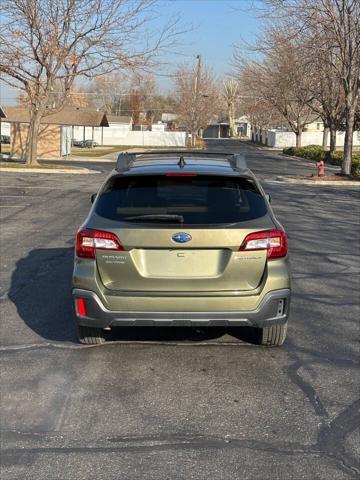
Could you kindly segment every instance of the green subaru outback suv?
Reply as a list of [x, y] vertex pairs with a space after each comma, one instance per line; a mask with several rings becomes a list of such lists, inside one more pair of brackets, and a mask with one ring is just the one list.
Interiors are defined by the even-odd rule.
[[77, 233], [72, 294], [81, 343], [96, 344], [105, 342], [105, 331], [120, 326], [247, 326], [256, 328], [259, 343], [265, 345], [281, 345], [285, 340], [290, 301], [290, 283], [287, 253], [287, 236], [282, 226], [276, 219], [263, 189], [241, 156], [203, 151], [151, 151], [144, 154], [119, 154], [116, 168], [106, 180], [93, 201], [89, 215]]

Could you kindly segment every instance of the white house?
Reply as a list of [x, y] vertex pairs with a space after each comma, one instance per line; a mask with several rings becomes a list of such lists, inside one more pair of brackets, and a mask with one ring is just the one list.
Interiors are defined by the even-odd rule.
[[[210, 121], [208, 126], [204, 129], [203, 134], [203, 138], [207, 139], [216, 138], [228, 138], [230, 135], [230, 126], [228, 120], [219, 121], [214, 119], [215, 120]], [[251, 126], [248, 118], [245, 114], [235, 119], [235, 126], [237, 131], [237, 135], [241, 137], [250, 137], [251, 133]]]

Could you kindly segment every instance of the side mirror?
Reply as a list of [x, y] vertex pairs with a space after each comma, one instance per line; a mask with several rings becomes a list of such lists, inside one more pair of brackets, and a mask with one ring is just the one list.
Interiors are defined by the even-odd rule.
[[268, 202], [271, 203], [271, 196], [268, 194], [265, 195]]
[[95, 199], [97, 195], [96, 193], [95, 193], [91, 195], [91, 203], [94, 203]]

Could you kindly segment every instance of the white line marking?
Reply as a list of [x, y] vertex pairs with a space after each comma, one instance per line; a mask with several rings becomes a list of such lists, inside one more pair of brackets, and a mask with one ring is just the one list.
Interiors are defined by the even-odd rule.
[[[108, 341], [102, 345], [80, 345], [73, 342], [69, 343], [61, 342], [52, 343], [48, 342], [44, 343], [23, 345], [12, 345], [0, 347], [0, 352], [14, 351], [18, 351], [30, 349], [44, 348], [72, 349], [76, 350], [80, 349], [97, 348], [103, 349], [107, 346], [115, 346], [120, 344], [131, 345], [154, 345], [172, 347], [176, 346], [191, 347], [196, 346], [198, 347], [203, 346], [222, 347], [225, 345], [229, 346], [244, 347], [248, 346], [247, 342], [240, 341], [224, 341], [226, 342], [216, 341], [210, 342], [196, 341], [192, 342], [184, 341], [184, 343], [175, 340], [173, 341], [156, 341], [132, 340], [126, 341], [117, 340], [113, 341]], [[256, 347], [256, 345], [252, 345], [252, 347]]]
[[[23, 189], [25, 190], [30, 188], [37, 189], [57, 190], [62, 190], [64, 189], [60, 187], [46, 186], [34, 186], [14, 185], [10, 186], [6, 185], [0, 185], [0, 188], [16, 188]], [[74, 188], [76, 188], [75, 186]]]
[[0, 205], [0, 208], [21, 208], [32, 205], [30, 204], [27, 204], [23, 205], [10, 205], [8, 206], [4, 205]]

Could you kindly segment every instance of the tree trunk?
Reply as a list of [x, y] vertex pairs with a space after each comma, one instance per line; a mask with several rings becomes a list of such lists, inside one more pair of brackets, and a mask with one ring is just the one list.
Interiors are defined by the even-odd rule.
[[196, 145], [196, 133], [194, 132], [192, 132], [191, 137], [191, 147], [195, 147]]
[[235, 135], [235, 118], [234, 105], [235, 104], [231, 103], [229, 105], [228, 117], [229, 115], [229, 121], [230, 137], [234, 137]]
[[39, 110], [34, 111], [36, 112], [32, 112], [29, 126], [27, 143], [26, 158], [26, 164], [31, 165], [39, 165], [37, 158], [37, 149], [38, 137], [40, 125], [42, 114]]
[[296, 133], [296, 148], [301, 147], [301, 140], [302, 134], [302, 130], [298, 130]]
[[330, 125], [330, 155], [335, 152], [336, 148], [336, 129], [334, 126]]
[[329, 128], [324, 126], [323, 135], [323, 137], [322, 146], [325, 151], [327, 148], [328, 139], [329, 133]]
[[342, 174], [347, 175], [351, 175], [352, 156], [353, 134], [354, 119], [355, 113], [355, 108], [351, 106], [347, 106], [345, 110], [345, 117], [346, 125], [344, 145], [344, 156], [342, 166]]

